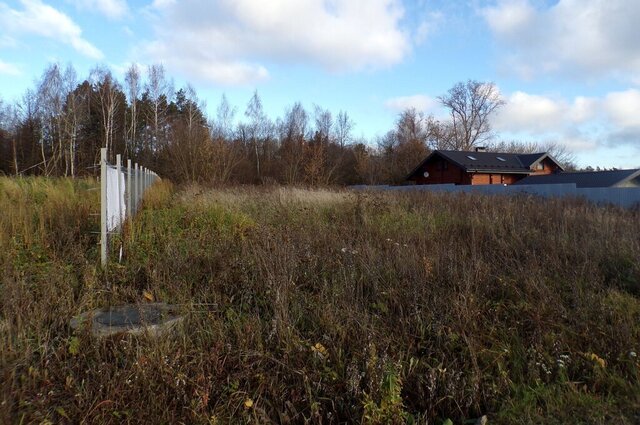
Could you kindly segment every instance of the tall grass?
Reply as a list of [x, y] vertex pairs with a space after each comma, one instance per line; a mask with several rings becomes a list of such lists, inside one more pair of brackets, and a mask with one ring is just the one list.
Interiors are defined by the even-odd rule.
[[[212, 191], [196, 186], [177, 189], [167, 182], [155, 186], [145, 199], [145, 205], [121, 239], [125, 259], [101, 271], [97, 265], [93, 238], [80, 236], [91, 224], [89, 193], [66, 181], [19, 183], [1, 180], [2, 206], [15, 205], [4, 200], [9, 192], [21, 207], [0, 216], [3, 273], [0, 294], [2, 397], [0, 422], [72, 422], [101, 423], [352, 422], [381, 423], [465, 421], [487, 414], [491, 423], [635, 423], [640, 406], [640, 299], [640, 213], [569, 201], [439, 194], [363, 194], [325, 190], [232, 188]], [[66, 324], [71, 315], [95, 306], [144, 301], [143, 292], [157, 300], [180, 304], [187, 319], [180, 330], [168, 338], [122, 337], [98, 340], [84, 333], [74, 335]], [[59, 207], [63, 222], [40, 220], [39, 205], [31, 194], [33, 184], [67, 192]], [[43, 253], [45, 273], [34, 254], [38, 249]], [[28, 237], [20, 249], [3, 249]], [[55, 194], [41, 204], [55, 205]]]
[[0, 302], [0, 370], [2, 398], [0, 409], [0, 423], [12, 423], [19, 420], [18, 411], [31, 403], [25, 396], [26, 391], [45, 391], [41, 381], [31, 379], [25, 373], [37, 374], [49, 361], [52, 347], [57, 346], [68, 334], [67, 322], [71, 315], [77, 313], [77, 303], [92, 283], [91, 276], [95, 276], [95, 258], [97, 238], [93, 231], [98, 230], [97, 222], [92, 214], [99, 211], [99, 193], [93, 180], [27, 178], [13, 179], [0, 177]]

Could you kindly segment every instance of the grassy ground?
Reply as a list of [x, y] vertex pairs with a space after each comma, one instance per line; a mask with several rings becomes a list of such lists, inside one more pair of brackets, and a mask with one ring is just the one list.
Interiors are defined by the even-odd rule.
[[[1, 386], [0, 423], [178, 423], [277, 422], [451, 423], [462, 424], [486, 414], [490, 423], [637, 423], [640, 419], [640, 247], [640, 213], [568, 201], [433, 194], [363, 194], [320, 190], [239, 188], [210, 191], [196, 186], [177, 190], [165, 181], [155, 186], [145, 200], [145, 207], [112, 249], [123, 247], [124, 259], [102, 271], [98, 266], [97, 231], [97, 192], [93, 181], [0, 178], [0, 370]], [[101, 340], [69, 330], [68, 319], [88, 309], [127, 302], [145, 302], [144, 292], [156, 300], [180, 304], [187, 320], [174, 336], [164, 338], [120, 337]]]

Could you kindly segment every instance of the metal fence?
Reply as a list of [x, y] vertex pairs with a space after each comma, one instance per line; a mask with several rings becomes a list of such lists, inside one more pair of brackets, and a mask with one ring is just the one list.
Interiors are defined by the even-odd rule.
[[122, 162], [120, 154], [116, 155], [116, 165], [109, 164], [107, 160], [107, 148], [101, 148], [101, 181], [101, 264], [106, 265], [108, 258], [110, 236], [120, 232], [125, 221], [130, 218], [137, 212], [146, 190], [159, 178], [156, 173], [138, 165], [137, 163], [133, 164], [129, 158], [124, 168]]
[[419, 191], [461, 193], [476, 193], [496, 195], [530, 194], [545, 197], [567, 197], [582, 198], [598, 204], [608, 204], [628, 208], [640, 205], [640, 188], [577, 188], [573, 182], [568, 184], [526, 185], [456, 185], [452, 184], [432, 185], [422, 185], [390, 186], [386, 185], [370, 186], [363, 185], [351, 186], [351, 189], [359, 190], [406, 191]]

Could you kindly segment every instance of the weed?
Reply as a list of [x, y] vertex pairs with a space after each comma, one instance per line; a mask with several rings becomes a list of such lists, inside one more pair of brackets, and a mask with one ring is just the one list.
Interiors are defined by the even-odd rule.
[[[93, 180], [0, 179], [0, 405], [0, 422], [172, 423], [281, 422], [461, 423], [488, 414], [489, 423], [635, 423], [640, 406], [640, 302], [635, 291], [640, 253], [640, 212], [598, 207], [579, 201], [422, 193], [355, 194], [347, 191], [239, 187], [210, 190], [197, 186], [175, 187], [164, 180], [145, 195], [144, 205], [114, 244], [123, 249], [123, 260], [100, 268], [96, 248], [97, 194]], [[161, 339], [125, 336], [99, 340], [68, 327], [70, 317], [92, 308], [127, 302], [152, 301], [178, 303], [187, 318], [177, 334]]]

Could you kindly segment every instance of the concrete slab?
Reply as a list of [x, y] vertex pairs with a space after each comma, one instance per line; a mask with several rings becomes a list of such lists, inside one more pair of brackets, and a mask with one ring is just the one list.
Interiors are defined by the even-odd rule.
[[105, 309], [99, 309], [87, 312], [73, 318], [70, 323], [72, 329], [77, 330], [89, 327], [92, 334], [98, 337], [102, 337], [125, 333], [134, 334], [147, 334], [151, 336], [158, 336], [168, 332], [185, 318], [178, 314], [178, 306], [162, 303], [150, 303], [146, 304], [130, 304], [110, 307]]

